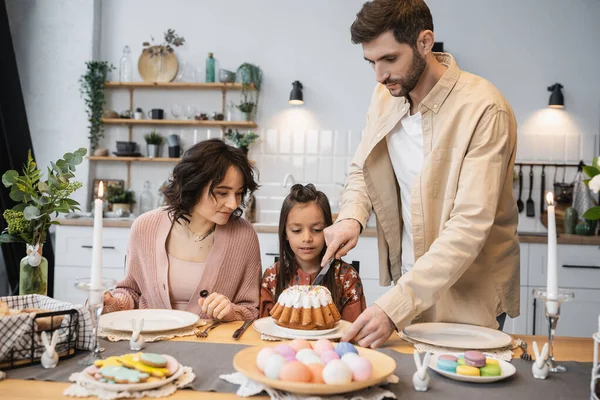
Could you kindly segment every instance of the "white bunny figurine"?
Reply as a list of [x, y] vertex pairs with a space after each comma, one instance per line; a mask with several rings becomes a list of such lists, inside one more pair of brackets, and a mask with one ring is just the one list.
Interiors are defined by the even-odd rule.
[[42, 331], [41, 334], [42, 341], [46, 350], [42, 355], [41, 360], [41, 364], [43, 368], [48, 369], [54, 368], [58, 363], [59, 357], [55, 349], [57, 343], [59, 331], [55, 330], [49, 343], [48, 337], [45, 331]]
[[140, 320], [139, 326], [137, 325], [137, 321], [134, 319], [132, 319], [132, 335], [130, 341], [130, 349], [134, 351], [139, 351], [143, 349], [145, 345], [145, 340], [141, 332], [143, 328], [144, 324], [144, 319]]
[[533, 344], [533, 348], [535, 356], [536, 356], [534, 364], [532, 366], [532, 372], [535, 379], [546, 379], [548, 375], [549, 371], [549, 367], [547, 361], [546, 363], [546, 358], [548, 354], [548, 343], [545, 343], [540, 354], [538, 346], [534, 340]]
[[429, 359], [431, 354], [427, 352], [424, 357], [422, 365], [419, 353], [416, 349], [413, 353], [415, 363], [417, 370], [413, 376], [413, 385], [416, 391], [422, 392], [427, 391], [430, 380], [427, 370], [429, 363]]

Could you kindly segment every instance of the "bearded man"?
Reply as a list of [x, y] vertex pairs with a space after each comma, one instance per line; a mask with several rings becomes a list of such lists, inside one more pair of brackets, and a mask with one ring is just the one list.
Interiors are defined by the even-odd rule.
[[323, 266], [332, 256], [341, 257], [354, 247], [372, 211], [376, 214], [380, 280], [381, 286], [395, 285], [363, 312], [341, 340], [356, 340], [360, 346], [378, 347], [387, 340], [394, 329], [400, 330], [412, 322], [455, 322], [502, 329], [506, 315], [519, 316], [520, 257], [517, 233], [518, 212], [512, 189], [516, 144], [516, 122], [511, 107], [499, 91], [485, 79], [460, 70], [449, 53], [433, 53], [434, 37], [432, 15], [423, 0], [375, 0], [364, 4], [351, 28], [352, 42], [362, 45], [364, 58], [374, 69], [377, 82], [368, 112], [364, 134], [352, 161], [342, 200], [343, 204], [336, 223], [324, 231], [328, 249], [322, 261]]

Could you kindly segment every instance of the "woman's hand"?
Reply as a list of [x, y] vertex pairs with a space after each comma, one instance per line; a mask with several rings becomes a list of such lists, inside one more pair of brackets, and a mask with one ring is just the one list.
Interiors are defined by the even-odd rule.
[[215, 293], [211, 293], [208, 297], [204, 298], [199, 298], [198, 303], [201, 307], [203, 312], [210, 318], [219, 320], [225, 317], [231, 310], [232, 303], [227, 297], [221, 294]]

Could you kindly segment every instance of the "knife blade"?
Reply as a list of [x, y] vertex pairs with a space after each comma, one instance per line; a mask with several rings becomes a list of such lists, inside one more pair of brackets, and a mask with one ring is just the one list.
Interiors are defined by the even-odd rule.
[[320, 285], [323, 280], [326, 273], [327, 273], [331, 266], [335, 258], [331, 257], [326, 264], [319, 273], [314, 280], [311, 285], [315, 286], [316, 285]]
[[237, 340], [244, 332], [253, 322], [254, 320], [250, 319], [252, 320], [246, 320], [240, 328], [239, 328], [233, 333], [232, 338]]

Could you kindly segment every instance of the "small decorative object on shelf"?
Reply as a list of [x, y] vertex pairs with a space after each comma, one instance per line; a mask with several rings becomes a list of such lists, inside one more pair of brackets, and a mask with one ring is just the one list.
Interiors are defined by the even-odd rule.
[[259, 138], [259, 135], [252, 131], [245, 133], [241, 133], [236, 129], [234, 132], [232, 129], [228, 129], [224, 134], [225, 138], [229, 140], [237, 147], [244, 151], [245, 154], [248, 155], [250, 145], [257, 139]]
[[140, 197], [140, 208], [139, 213], [140, 215], [154, 209], [153, 200], [153, 198], [152, 194], [150, 190], [150, 181], [146, 181], [144, 184], [144, 189]]
[[210, 83], [216, 82], [215, 81], [215, 60], [212, 52], [209, 52], [206, 61], [206, 67], [205, 82]]
[[60, 223], [52, 220], [53, 214], [66, 213], [80, 210], [78, 202], [71, 199], [70, 195], [82, 186], [82, 182], [72, 181], [77, 165], [81, 164], [86, 153], [86, 149], [82, 148], [72, 153], [65, 153], [63, 158], [51, 163], [46, 181], [42, 181], [42, 173], [33, 159], [30, 150], [21, 175], [15, 170], [6, 171], [1, 178], [5, 187], [10, 188], [10, 198], [19, 204], [3, 212], [3, 216], [7, 223], [7, 227], [0, 236], [0, 243], [7, 243], [16, 242], [26, 244], [26, 255], [20, 262], [19, 295], [34, 294], [47, 295], [48, 262], [42, 255], [42, 248], [51, 225]]
[[169, 29], [164, 34], [164, 41], [158, 45], [154, 45], [154, 38], [152, 37], [152, 45], [148, 42], [143, 43], [144, 48], [138, 62], [138, 70], [143, 80], [150, 82], [170, 82], [176, 77], [178, 69], [178, 63], [177, 58], [174, 53], [174, 47], [182, 46], [185, 42], [184, 38], [177, 35], [173, 29]]
[[577, 210], [573, 207], [569, 207], [565, 210], [564, 229], [564, 233], [567, 234], [575, 234], [575, 230], [578, 220], [578, 215]]
[[163, 142], [163, 136], [155, 130], [150, 133], [145, 135], [144, 138], [146, 142], [147, 146], [147, 157], [151, 158], [160, 157], [160, 146]]
[[430, 381], [430, 378], [427, 372], [427, 369], [429, 365], [430, 354], [428, 351], [425, 355], [422, 364], [418, 350], [414, 350], [413, 354], [416, 367], [417, 371], [413, 375], [413, 385], [415, 390], [420, 392], [424, 392], [428, 390], [428, 386]]
[[118, 186], [108, 185], [106, 198], [108, 202], [111, 206], [111, 211], [118, 213], [131, 213], [131, 206], [136, 203], [135, 196], [135, 192], [132, 190], [125, 190], [122, 186]]
[[557, 365], [554, 359], [553, 346], [556, 329], [560, 315], [561, 304], [573, 300], [575, 296], [573, 292], [559, 288], [556, 299], [550, 298], [547, 290], [539, 289], [534, 289], [533, 292], [534, 297], [544, 301], [545, 309], [545, 314], [548, 319], [548, 338], [549, 336], [548, 358], [547, 362], [549, 367], [549, 371], [555, 373], [561, 373], [566, 371], [565, 366]]
[[133, 115], [133, 119], [138, 120], [142, 120], [144, 117], [144, 113], [142, 109], [138, 107], [134, 112]]
[[548, 353], [548, 343], [545, 343], [542, 349], [541, 354], [536, 341], [533, 341], [533, 348], [535, 356], [535, 361], [532, 367], [532, 373], [535, 379], [546, 379], [548, 375], [549, 371], [549, 366], [546, 360]]
[[[237, 106], [240, 110], [245, 115], [246, 121], [254, 120], [257, 113], [263, 73], [259, 66], [248, 63], [244, 63], [238, 67], [236, 74], [236, 79], [242, 83], [242, 100], [238, 106]], [[253, 87], [256, 90], [252, 90]]]
[[111, 70], [113, 70], [114, 66], [105, 61], [91, 61], [86, 63], [87, 69], [86, 73], [80, 77], [79, 81], [80, 87], [80, 92], [84, 100], [87, 110], [88, 119], [90, 123], [89, 128], [90, 150], [93, 152], [98, 146], [100, 141], [104, 136], [102, 117], [105, 103], [104, 88], [105, 83]]
[[130, 47], [126, 45], [123, 50], [123, 55], [120, 60], [119, 72], [120, 82], [132, 82], [132, 67], [131, 52]]
[[130, 341], [130, 349], [133, 351], [138, 351], [142, 350], [145, 346], [145, 341], [144, 337], [141, 333], [143, 329], [144, 323], [143, 317], [139, 322], [135, 319], [132, 319], [132, 335]]

